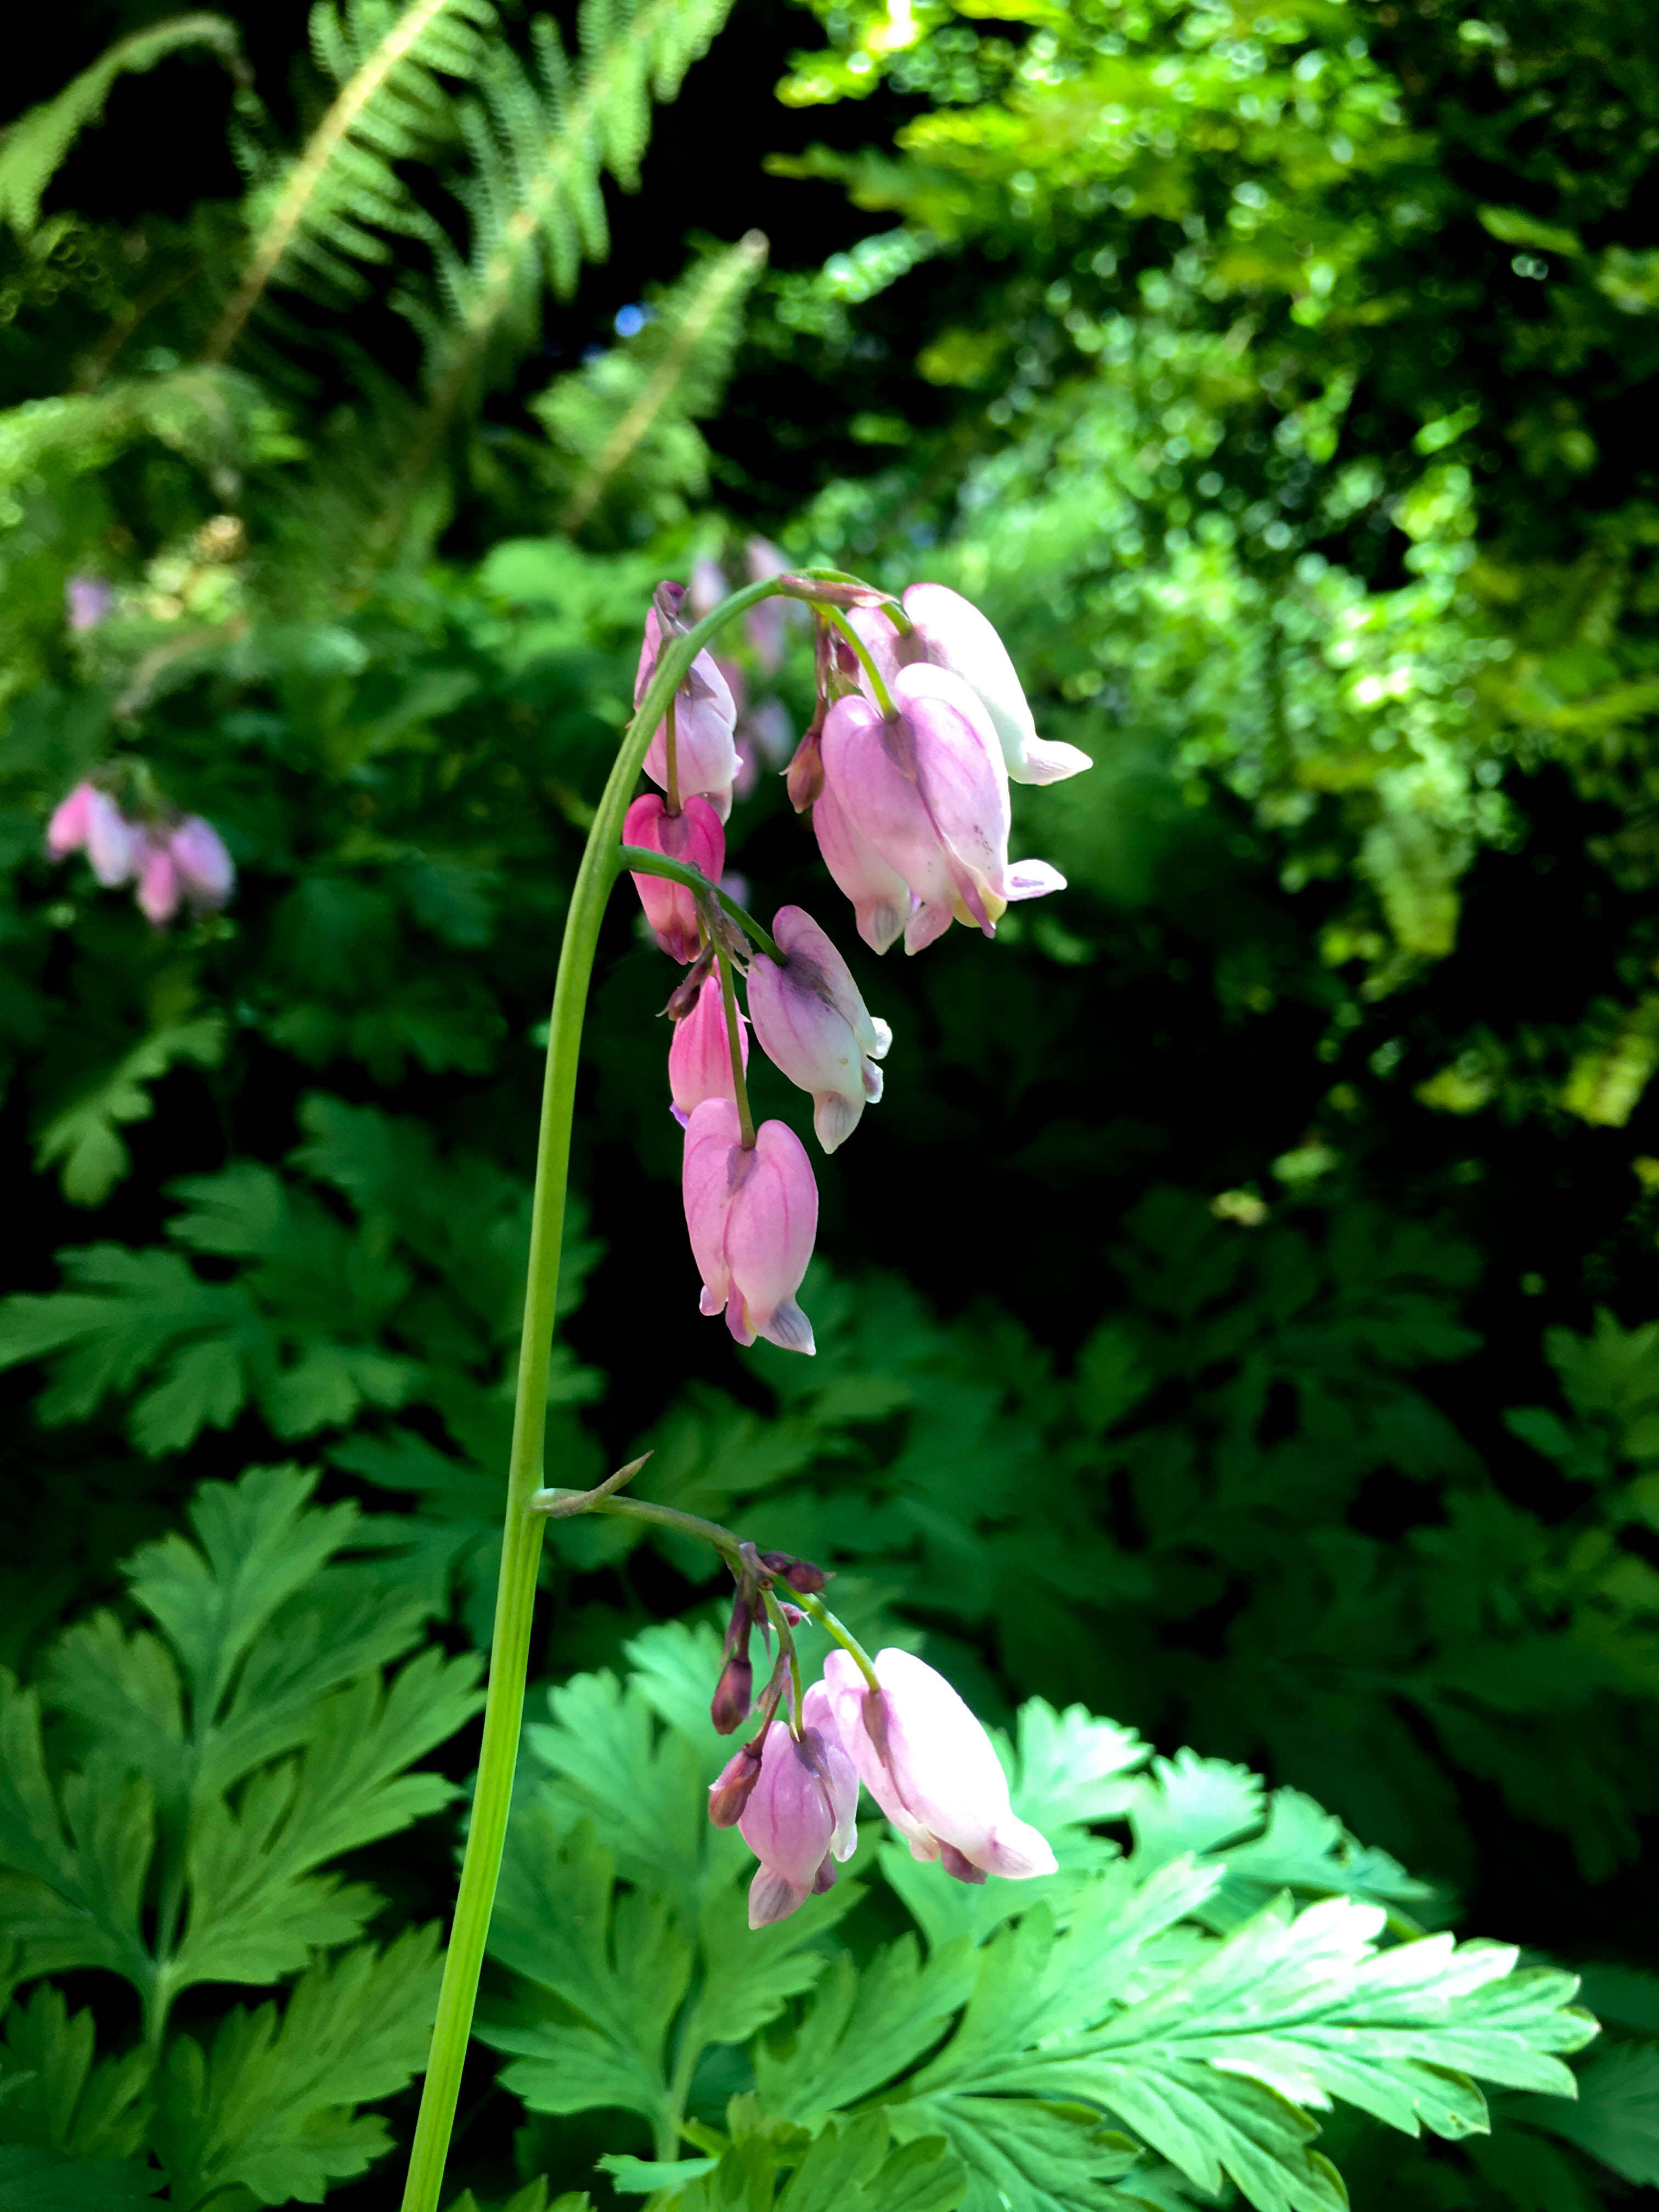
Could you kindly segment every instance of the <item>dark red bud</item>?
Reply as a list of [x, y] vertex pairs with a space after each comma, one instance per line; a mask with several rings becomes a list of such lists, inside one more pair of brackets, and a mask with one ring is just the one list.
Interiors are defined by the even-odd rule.
[[821, 716], [803, 737], [785, 773], [787, 793], [794, 810], [799, 813], [807, 812], [822, 793], [824, 779], [819, 738]]
[[791, 1588], [804, 1594], [817, 1594], [826, 1587], [830, 1574], [811, 1563], [781, 1552], [770, 1552], [759, 1554], [760, 1560], [769, 1571], [787, 1582]]
[[703, 984], [712, 969], [715, 957], [713, 945], [706, 943], [662, 1010], [663, 1014], [676, 1022], [687, 1018], [694, 1012]]
[[746, 1657], [732, 1656], [723, 1667], [711, 1705], [711, 1717], [716, 1730], [722, 1735], [732, 1735], [746, 1719], [752, 1707], [752, 1667]]

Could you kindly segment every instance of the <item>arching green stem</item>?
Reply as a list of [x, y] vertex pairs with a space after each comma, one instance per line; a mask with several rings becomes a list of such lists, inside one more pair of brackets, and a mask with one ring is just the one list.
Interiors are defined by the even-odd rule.
[[650, 874], [678, 883], [713, 899], [763, 951], [781, 965], [787, 965], [787, 959], [771, 935], [744, 908], [696, 867], [641, 847], [623, 846], [619, 854], [620, 866], [629, 872]]
[[580, 1036], [600, 925], [611, 889], [623, 864], [622, 824], [652, 736], [696, 656], [726, 622], [780, 589], [775, 579], [744, 587], [686, 634], [665, 641], [651, 684], [623, 738], [597, 809], [573, 890], [559, 961], [543, 1091], [525, 1307], [497, 1601], [475, 1798], [402, 2212], [437, 2212], [505, 1837], [522, 1714], [544, 1516], [531, 1504], [541, 1480], [550, 1370]]
[[828, 617], [847, 639], [861, 665], [879, 708], [885, 717], [890, 719], [896, 714], [891, 696], [866, 646], [849, 620], [838, 608], [825, 608]]
[[793, 1594], [793, 1601], [852, 1656], [864, 1675], [870, 1690], [879, 1690], [873, 1662], [860, 1644], [817, 1596], [810, 1593]]
[[745, 1151], [753, 1151], [756, 1142], [756, 1133], [747, 1091], [740, 1028], [730, 957], [724, 947], [717, 944], [715, 949], [724, 1008], [735, 1103], [738, 1119], [741, 1145]]

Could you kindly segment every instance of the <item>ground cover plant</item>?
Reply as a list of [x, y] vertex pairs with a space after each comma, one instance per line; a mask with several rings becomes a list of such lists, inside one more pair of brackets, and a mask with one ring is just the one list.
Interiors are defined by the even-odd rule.
[[8, 1127], [6, 1782], [0, 1803], [0, 2204], [400, 2201], [478, 1764], [481, 1656], [491, 1641], [523, 1301], [539, 1072], [561, 939], [605, 781], [633, 708], [641, 635], [733, 589], [826, 568], [886, 592], [927, 579], [984, 609], [1006, 642], [1043, 738], [1095, 762], [1049, 791], [1014, 787], [1014, 850], [1055, 863], [1065, 892], [879, 962], [827, 886], [781, 774], [814, 713], [815, 631], [763, 598], [724, 631], [742, 784], [723, 830], [730, 896], [762, 924], [803, 908], [891, 1030], [884, 1093], [827, 1163], [763, 1037], [750, 1095], [818, 1164], [818, 1258], [798, 1290], [817, 1349], [742, 1349], [694, 1310], [667, 1079], [671, 970], [621, 886], [598, 937], [549, 1376], [547, 1482], [573, 1492], [650, 1451], [623, 1494], [836, 1571], [817, 1602], [947, 1676], [1002, 1744], [1015, 1814], [1052, 1844], [1057, 1869], [983, 1883], [865, 1832], [835, 1887], [751, 1933], [753, 1855], [705, 1815], [721, 1657], [718, 1553], [659, 1518], [556, 1519], [535, 1564], [516, 1800], [442, 2203], [1580, 2206], [1659, 2181], [1659, 1942], [1640, 1856], [1652, 1830], [1658, 1062], [1650, 945], [1656, 35], [1644, 10], [1302, 6], [1281, 15], [1206, 4], [499, 12], [481, 4], [54, 22], [0, 140], [0, 857]]

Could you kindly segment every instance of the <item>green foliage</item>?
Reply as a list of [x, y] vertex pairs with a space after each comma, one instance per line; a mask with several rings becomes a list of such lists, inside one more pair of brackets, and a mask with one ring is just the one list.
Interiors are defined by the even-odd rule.
[[110, 88], [123, 72], [143, 73], [174, 52], [196, 45], [211, 46], [234, 69], [241, 68], [238, 26], [223, 15], [198, 12], [162, 20], [118, 40], [52, 99], [35, 106], [9, 125], [0, 141], [0, 216], [21, 239], [27, 239], [38, 225], [41, 196], [78, 134], [100, 120]]
[[742, 306], [765, 258], [765, 240], [753, 232], [734, 247], [694, 267], [665, 295], [653, 302], [643, 327], [587, 367], [557, 380], [531, 406], [547, 432], [565, 491], [561, 522], [567, 532], [580, 530], [610, 492], [627, 498], [630, 512], [660, 524], [680, 519], [685, 497], [708, 489], [708, 452], [695, 426], [696, 416], [714, 414], [723, 394], [740, 331]]
[[[633, 1676], [585, 1675], [551, 1692], [552, 1724], [529, 1731], [538, 1771], [512, 1828], [490, 1953], [510, 1978], [481, 2031], [509, 2060], [501, 2080], [535, 2111], [568, 2115], [592, 2106], [635, 2115], [650, 2127], [655, 2160], [615, 2155], [603, 2164], [624, 2193], [672, 2190], [676, 2203], [864, 2202], [1031, 2209], [1140, 2203], [1140, 2179], [1170, 2166], [1202, 2191], [1230, 2180], [1263, 2212], [1342, 2204], [1341, 2183], [1314, 2144], [1320, 2113], [1339, 2098], [1395, 2130], [1460, 2141], [1489, 2125], [1478, 2078], [1537, 2096], [1572, 2093], [1562, 2059], [1594, 2033], [1565, 1973], [1517, 1968], [1513, 1950], [1387, 1925], [1372, 1885], [1395, 1898], [1421, 1893], [1389, 1860], [1354, 1847], [1316, 1807], [1282, 1792], [1267, 1810], [1254, 1777], [1188, 1757], [1142, 1773], [1146, 1750], [1112, 1724], [1035, 1703], [1023, 1711], [1014, 1804], [1051, 1833], [1061, 1871], [1032, 1883], [962, 1889], [889, 1844], [878, 1863], [920, 1929], [872, 1951], [824, 1943], [858, 1895], [846, 1878], [788, 1921], [744, 1937], [741, 1889], [753, 1866], [734, 1832], [708, 1826], [702, 1784], [720, 1751], [701, 1701], [719, 1661], [713, 1634], [650, 1630], [629, 1648]], [[1136, 1846], [1127, 1858], [1097, 1828], [1127, 1818]], [[666, 2165], [683, 2136], [705, 2155]]]
[[[309, 1502], [315, 1478], [276, 1468], [202, 1489], [191, 1512], [196, 1541], [177, 1534], [140, 1549], [126, 1571], [138, 1629], [103, 1611], [70, 1628], [46, 1656], [38, 1689], [0, 1684], [4, 1769], [0, 1790], [0, 1930], [9, 1985], [33, 1984], [5, 2016], [0, 2053], [0, 2133], [17, 2160], [67, 2154], [117, 2191], [128, 2170], [98, 2163], [154, 2153], [177, 2205], [319, 2202], [330, 2181], [362, 2172], [387, 2145], [383, 2121], [356, 2109], [400, 2088], [423, 2063], [439, 1966], [433, 1929], [408, 1927], [383, 1948], [360, 1939], [384, 1899], [335, 1863], [439, 1811], [454, 1788], [416, 1764], [477, 1710], [477, 1665], [419, 1644], [427, 1609], [406, 1571], [385, 1558], [386, 1534], [346, 1504], [321, 1510]], [[97, 2058], [94, 2022], [40, 1977], [91, 1967], [121, 1975], [138, 1995], [143, 2043]], [[266, 1987], [292, 1978], [278, 2002], [228, 2007], [209, 2036], [171, 2026], [179, 1997], [206, 1984]], [[148, 2195], [155, 2179], [133, 2172], [130, 2193]]]

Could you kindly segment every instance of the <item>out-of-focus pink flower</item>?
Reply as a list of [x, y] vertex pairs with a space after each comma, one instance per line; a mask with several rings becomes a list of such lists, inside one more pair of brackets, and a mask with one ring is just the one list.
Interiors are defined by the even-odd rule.
[[990, 1873], [1019, 1880], [1053, 1872], [1057, 1862], [1041, 1832], [1012, 1814], [1006, 1775], [983, 1727], [947, 1680], [911, 1653], [889, 1648], [873, 1661], [880, 1693], [869, 1692], [863, 1674], [849, 1654], [837, 1648], [826, 1659], [823, 1682], [834, 1728], [864, 1784], [918, 1860], [940, 1859], [946, 1871], [965, 1881], [981, 1881]]
[[[725, 836], [720, 817], [708, 799], [697, 796], [685, 799], [679, 815], [668, 815], [664, 800], [648, 793], [632, 802], [624, 818], [623, 841], [700, 869], [713, 884], [719, 881], [725, 865]], [[634, 874], [633, 878], [648, 921], [662, 949], [672, 958], [689, 964], [699, 951], [700, 939], [694, 891], [656, 875]]]
[[749, 1893], [749, 1925], [755, 1929], [790, 1916], [811, 1893], [828, 1889], [835, 1881], [835, 1861], [845, 1861], [856, 1847], [858, 1773], [836, 1733], [819, 1725], [828, 1705], [817, 1685], [804, 1702], [805, 1729], [799, 1743], [782, 1723], [775, 1721], [767, 1732], [759, 1775], [737, 1825], [760, 1862]]
[[179, 876], [167, 838], [146, 832], [142, 834], [137, 867], [137, 902], [147, 919], [158, 928], [169, 921], [179, 908], [182, 893]]
[[[732, 737], [737, 711], [728, 686], [711, 654], [700, 652], [674, 698], [677, 782], [682, 802], [694, 794], [708, 798], [722, 823], [730, 813], [732, 785], [740, 767]], [[679, 617], [685, 594], [684, 586], [666, 582], [659, 586], [647, 618], [635, 692], [636, 708], [641, 702], [654, 674], [665, 635], [683, 635], [688, 626]], [[653, 737], [643, 763], [646, 774], [665, 790], [667, 776], [666, 719]]]
[[1007, 861], [1010, 811], [1006, 767], [987, 711], [963, 678], [928, 663], [900, 667], [890, 686], [896, 713], [890, 720], [868, 700], [855, 694], [836, 702], [826, 718], [822, 744], [826, 781], [855, 830], [905, 882], [915, 903], [905, 927], [906, 950], [914, 954], [942, 933], [955, 919], [976, 925], [988, 936], [1010, 902], [1063, 887], [1063, 878], [1046, 863]]
[[724, 1312], [731, 1334], [740, 1345], [750, 1344], [758, 1334], [783, 1347], [810, 1354], [816, 1351], [811, 1323], [794, 1300], [813, 1249], [818, 1198], [805, 1149], [787, 1126], [774, 1120], [760, 1126], [753, 1149], [742, 1146], [736, 1103], [727, 1097], [709, 1097], [696, 1107], [688, 1121], [684, 1152], [683, 1195], [690, 1243], [704, 1283], [700, 1309], [707, 1316]]
[[730, 587], [726, 575], [719, 562], [708, 556], [693, 563], [687, 593], [687, 603], [695, 619], [702, 619], [714, 611], [728, 594]]
[[171, 833], [166, 842], [184, 899], [199, 911], [216, 910], [225, 906], [235, 887], [235, 866], [220, 835], [204, 817], [194, 815], [185, 817]]
[[[779, 596], [763, 600], [748, 610], [744, 617], [744, 634], [762, 667], [769, 673], [775, 672], [784, 659], [788, 626], [793, 623], [811, 619], [802, 603]], [[750, 538], [744, 548], [745, 566], [750, 582], [760, 582], [787, 573], [791, 564], [779, 548], [762, 537]]]
[[787, 761], [796, 744], [794, 725], [781, 700], [769, 698], [750, 710], [744, 720], [739, 734], [750, 743], [751, 750], [757, 750], [770, 767], [780, 768]]
[[[693, 1012], [675, 1024], [668, 1057], [672, 1114], [684, 1129], [696, 1107], [711, 1097], [734, 1100], [729, 1042], [719, 975], [710, 975], [702, 984]], [[738, 1030], [743, 1060], [746, 1068], [749, 1054], [748, 1025], [739, 1012]]]
[[788, 1079], [815, 1098], [814, 1127], [825, 1153], [833, 1152], [856, 1127], [866, 1103], [875, 1103], [882, 1095], [882, 1071], [873, 1064], [886, 1054], [892, 1036], [889, 1025], [870, 1015], [846, 963], [828, 936], [802, 908], [791, 906], [779, 911], [771, 933], [787, 959], [783, 965], [758, 952], [749, 969], [749, 1009], [757, 1038], [767, 1054]]
[[142, 827], [125, 815], [106, 792], [94, 787], [87, 802], [85, 822], [85, 849], [94, 876], [100, 884], [109, 889], [127, 883], [137, 873], [145, 839]]
[[92, 805], [97, 794], [96, 787], [82, 780], [60, 801], [49, 820], [46, 835], [47, 852], [53, 860], [61, 860], [87, 845]]
[[114, 595], [113, 586], [103, 579], [73, 574], [65, 581], [65, 619], [71, 632], [82, 635], [105, 620], [113, 607]]
[[[859, 934], [874, 952], [884, 954], [904, 930], [913, 903], [908, 882], [858, 831], [828, 780], [822, 780], [811, 805], [811, 823], [823, 860], [832, 879], [854, 905]], [[790, 773], [793, 780], [802, 759], [799, 754]]]
[[914, 628], [902, 635], [880, 610], [856, 611], [850, 617], [890, 688], [900, 667], [926, 662], [960, 676], [979, 699], [997, 736], [1010, 779], [1018, 782], [1046, 786], [1091, 767], [1091, 759], [1074, 745], [1038, 738], [1033, 717], [1012, 662], [995, 628], [976, 607], [946, 586], [921, 582], [906, 589], [901, 603]]

